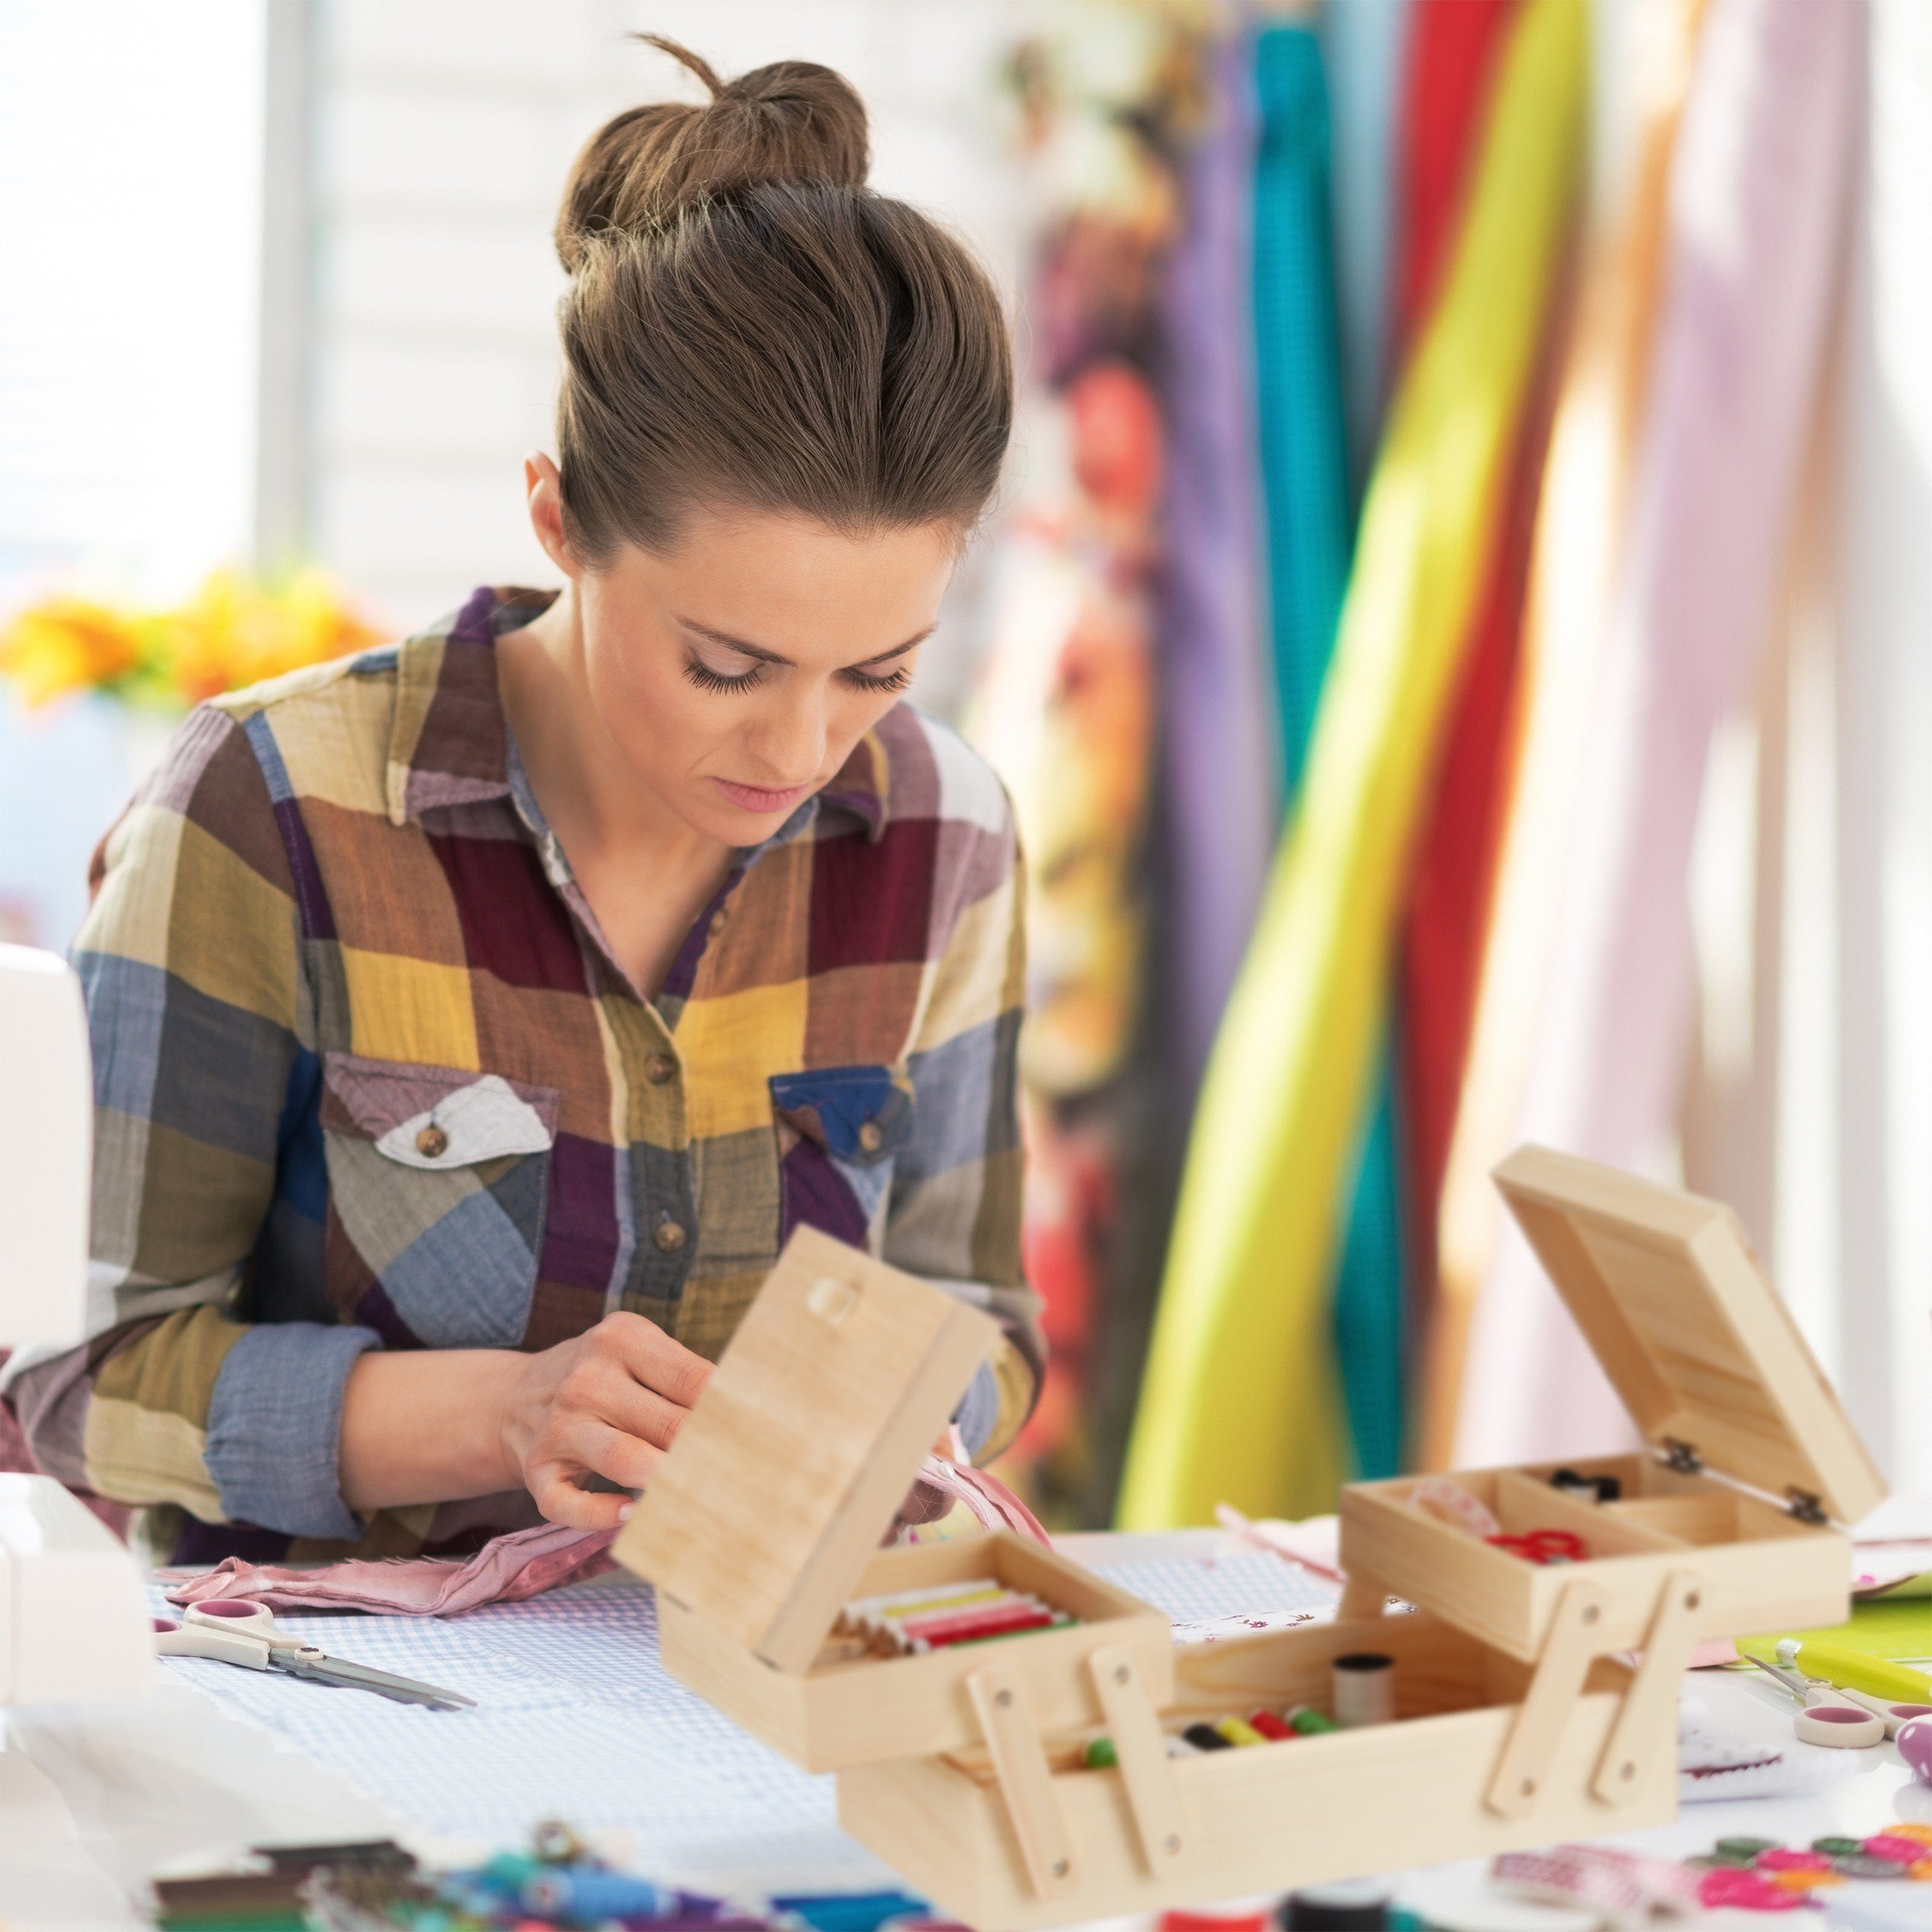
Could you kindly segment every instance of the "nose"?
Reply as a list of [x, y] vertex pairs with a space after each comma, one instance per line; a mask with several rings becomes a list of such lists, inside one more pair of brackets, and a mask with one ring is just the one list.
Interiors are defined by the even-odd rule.
[[828, 739], [826, 689], [814, 683], [801, 689], [788, 689], [774, 694], [773, 702], [755, 722], [749, 735], [750, 749], [765, 767], [774, 788], [805, 784], [817, 778], [825, 757]]

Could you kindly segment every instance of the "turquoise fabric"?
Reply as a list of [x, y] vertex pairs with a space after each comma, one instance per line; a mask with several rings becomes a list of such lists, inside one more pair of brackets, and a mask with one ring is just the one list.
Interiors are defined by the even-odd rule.
[[1394, 372], [1389, 365], [1388, 289], [1393, 234], [1395, 131], [1412, 0], [1345, 0], [1324, 8], [1319, 30], [1328, 86], [1333, 157], [1330, 185], [1343, 377], [1352, 479], [1358, 493], [1371, 463]]
[[[1266, 27], [1256, 38], [1256, 80], [1262, 124], [1255, 180], [1254, 262], [1257, 401], [1274, 669], [1284, 768], [1284, 795], [1293, 808], [1347, 581], [1352, 543], [1352, 502], [1331, 235], [1330, 119], [1321, 46], [1311, 29], [1287, 23]], [[1386, 1047], [1335, 1283], [1333, 1324], [1355, 1467], [1364, 1478], [1393, 1473], [1399, 1466], [1404, 1420], [1402, 1235], [1392, 1057]]]

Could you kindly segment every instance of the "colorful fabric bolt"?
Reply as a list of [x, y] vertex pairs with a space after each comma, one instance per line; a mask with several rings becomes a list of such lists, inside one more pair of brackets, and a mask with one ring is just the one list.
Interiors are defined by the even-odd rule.
[[1642, 0], [1626, 18], [1620, 57], [1644, 82], [1635, 107], [1635, 156], [1626, 198], [1586, 267], [1542, 484], [1520, 656], [1515, 737], [1470, 1038], [1436, 1220], [1437, 1298], [1428, 1334], [1415, 1446], [1420, 1466], [1442, 1467], [1453, 1462], [1469, 1323], [1501, 1214], [1489, 1171], [1510, 1149], [1527, 1073], [1527, 1056], [1552, 952], [1580, 790], [1626, 504], [1632, 449], [1655, 331], [1670, 165], [1693, 60], [1703, 0]]
[[1349, 5], [1322, 8], [1318, 29], [1328, 85], [1334, 165], [1331, 171], [1331, 223], [1352, 485], [1358, 494], [1367, 473], [1380, 430], [1390, 379], [1389, 285], [1395, 106], [1400, 90], [1413, 9], [1411, 0], [1349, 0]]
[[[1340, 411], [1340, 355], [1328, 222], [1328, 109], [1319, 40], [1306, 26], [1277, 24], [1256, 41], [1256, 75], [1263, 126], [1254, 177], [1254, 309], [1272, 645], [1284, 786], [1291, 815], [1297, 806], [1318, 703], [1330, 666], [1348, 573], [1352, 525], [1345, 432]], [[1390, 1475], [1398, 1465], [1404, 1417], [1401, 1378], [1403, 1250], [1394, 1102], [1386, 1062], [1358, 1162], [1335, 1277], [1310, 1284], [1318, 1302], [1332, 1297], [1333, 1348], [1342, 1380], [1354, 1469], [1365, 1477]], [[1303, 1401], [1303, 1381], [1327, 1367], [1318, 1356], [1284, 1363], [1280, 1401]]]
[[1333, 1251], [1329, 1211], [1367, 1109], [1380, 1003], [1406, 858], [1481, 569], [1474, 540], [1513, 443], [1580, 158], [1588, 22], [1570, 0], [1532, 0], [1513, 24], [1454, 268], [1403, 384], [1364, 511], [1356, 564], [1303, 791], [1203, 1089], [1120, 1513], [1131, 1527], [1206, 1520], [1223, 1500], [1251, 1514], [1300, 1517], [1326, 1506], [1341, 1474], [1336, 1416], [1317, 1372], [1304, 1403], [1281, 1400], [1283, 1364], [1320, 1361], [1326, 1348], [1315, 1289]]
[[890, 711], [838, 776], [761, 847], [743, 852], [691, 932], [654, 1003], [642, 999], [612, 957], [518, 761], [498, 697], [494, 640], [543, 608], [541, 594], [481, 591], [445, 626], [395, 647], [241, 694], [195, 713], [97, 857], [96, 899], [75, 954], [90, 1004], [97, 1088], [94, 1340], [17, 1374], [9, 1392], [45, 1469], [97, 1494], [187, 1512], [178, 1561], [465, 1549], [535, 1518], [525, 1494], [357, 1518], [336, 1480], [341, 1393], [352, 1364], [370, 1348], [546, 1348], [628, 1308], [712, 1357], [727, 1342], [792, 1226], [806, 1221], [992, 1308], [1006, 1330], [987, 1408], [995, 1441], [1017, 1428], [1037, 1379], [1033, 1302], [1020, 1278], [1015, 1054], [1023, 960], [1015, 832], [999, 783], [958, 739], [906, 706]]
[[1496, 68], [1518, 0], [1413, 0], [1398, 114], [1396, 202], [1398, 233], [1390, 275], [1394, 309], [1390, 328], [1398, 358], [1413, 350], [1441, 287], [1467, 195], [1472, 142], [1484, 122]]
[[[1691, 945], [1686, 881], [1714, 727], [1742, 697], [1770, 630], [1804, 451], [1819, 405], [1852, 169], [1864, 47], [1860, 12], [1792, 0], [1712, 0], [1670, 186], [1670, 255], [1647, 412], [1549, 992], [1530, 1041], [1532, 1072], [1518, 1135], [1626, 1168], [1662, 1142], [1676, 1118], [1690, 1008]], [[1629, 1430], [1623, 1407], [1524, 1244], [1511, 1239], [1500, 1248], [1475, 1315], [1457, 1457], [1483, 1465], [1601, 1450]]]
[[[1435, 1298], [1435, 1227], [1441, 1185], [1464, 1067], [1503, 796], [1509, 718], [1534, 508], [1549, 434], [1549, 364], [1561, 334], [1561, 303], [1549, 304], [1532, 405], [1525, 410], [1504, 483], [1477, 540], [1487, 561], [1412, 864], [1397, 981], [1399, 1084], [1403, 1098], [1405, 1216], [1411, 1260], [1410, 1333], [1426, 1335]], [[1515, 0], [1418, 0], [1403, 128], [1404, 220], [1399, 257], [1404, 341], [1428, 309], [1460, 213], [1495, 63]]]
[[1270, 681], [1257, 598], [1260, 542], [1252, 345], [1247, 321], [1254, 158], [1258, 128], [1249, 81], [1253, 50], [1247, 35], [1235, 32], [1213, 54], [1211, 120], [1186, 158], [1182, 177], [1186, 212], [1164, 270], [1163, 320], [1167, 353], [1162, 396], [1169, 439], [1164, 515], [1167, 558], [1161, 664], [1174, 992], [1172, 1019], [1177, 1095], [1192, 1101], [1259, 907], [1281, 809]]

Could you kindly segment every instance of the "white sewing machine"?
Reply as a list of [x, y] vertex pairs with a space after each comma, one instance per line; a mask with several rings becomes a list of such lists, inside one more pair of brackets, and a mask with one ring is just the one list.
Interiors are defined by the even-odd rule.
[[[0, 1345], [17, 1348], [72, 1346], [85, 1334], [91, 1155], [92, 1094], [86, 1017], [77, 978], [58, 956], [42, 951], [0, 944]], [[57, 1481], [44, 1476], [0, 1472], [0, 1713], [10, 1706], [125, 1700], [144, 1693], [152, 1675], [154, 1638], [138, 1567], [125, 1546]]]

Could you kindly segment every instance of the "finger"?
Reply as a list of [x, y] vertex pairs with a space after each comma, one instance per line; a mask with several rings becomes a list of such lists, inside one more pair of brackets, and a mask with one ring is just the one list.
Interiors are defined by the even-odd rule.
[[648, 1487], [663, 1458], [663, 1451], [650, 1443], [594, 1419], [586, 1418], [573, 1433], [573, 1449], [580, 1456], [585, 1467], [626, 1489], [641, 1491]]
[[632, 1499], [624, 1495], [585, 1491], [561, 1472], [549, 1479], [531, 1484], [532, 1494], [540, 1512], [547, 1519], [572, 1529], [595, 1531], [617, 1527], [628, 1512]]
[[656, 1324], [629, 1312], [620, 1312], [605, 1318], [620, 1359], [636, 1380], [686, 1409], [694, 1404], [712, 1373], [712, 1364], [672, 1338]]
[[639, 1383], [618, 1362], [605, 1362], [586, 1399], [580, 1396], [572, 1404], [584, 1417], [605, 1423], [626, 1434], [667, 1450], [690, 1411]]

